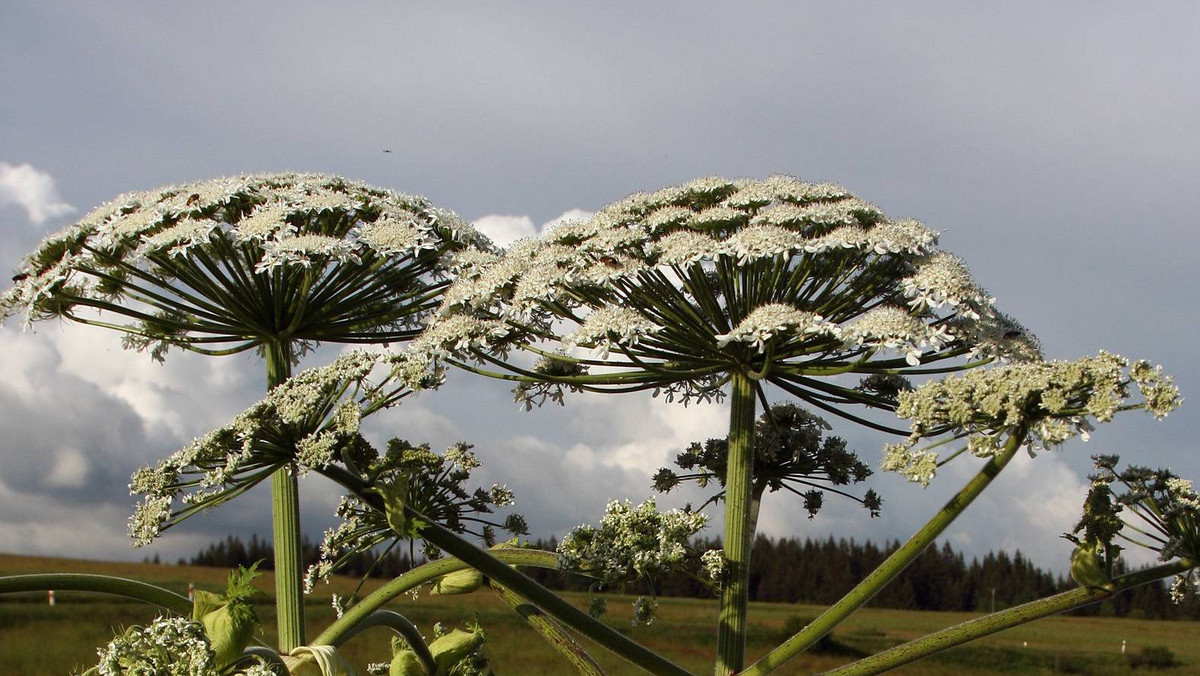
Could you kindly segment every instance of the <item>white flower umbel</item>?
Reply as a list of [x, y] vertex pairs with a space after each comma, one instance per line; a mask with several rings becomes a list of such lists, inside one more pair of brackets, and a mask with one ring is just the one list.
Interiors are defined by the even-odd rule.
[[[423, 199], [330, 176], [285, 173], [240, 176], [125, 195], [85, 216], [81, 221], [46, 239], [20, 266], [13, 287], [0, 296], [0, 318], [23, 313], [28, 321], [57, 317], [119, 329], [135, 337], [127, 343], [160, 356], [167, 345], [218, 355], [252, 349], [273, 341], [318, 342], [399, 341], [415, 335], [419, 317], [433, 308], [449, 274], [443, 254], [487, 246], [484, 239], [451, 213], [437, 209]], [[95, 318], [95, 310], [106, 314], [103, 322]]]
[[859, 320], [842, 330], [841, 336], [846, 343], [856, 348], [865, 346], [903, 351], [907, 364], [915, 366], [920, 364], [925, 347], [937, 352], [955, 339], [941, 326], [929, 326], [907, 310], [891, 306], [881, 306], [867, 312]]
[[910, 304], [916, 309], [951, 307], [957, 308], [963, 316], [976, 320], [993, 305], [994, 301], [971, 277], [963, 261], [956, 256], [943, 252], [938, 252], [921, 261], [915, 274], [903, 280], [902, 287], [905, 295], [911, 299]]
[[[505, 325], [504, 334], [486, 342], [468, 341], [432, 322], [430, 339], [421, 341], [432, 357], [502, 368], [524, 381], [539, 378], [521, 363], [484, 353], [516, 347], [542, 355], [562, 353], [580, 345], [596, 349], [594, 356], [573, 361], [579, 369], [573, 377], [553, 377], [554, 386], [595, 390], [650, 390], [688, 401], [718, 397], [730, 373], [747, 372], [821, 408], [831, 400], [893, 408], [895, 402], [823, 378], [831, 374], [897, 372], [916, 367], [950, 369], [967, 366], [967, 358], [1038, 358], [1036, 350], [1003, 350], [991, 327], [1001, 326], [990, 298], [953, 257], [936, 249], [938, 235], [914, 220], [890, 220], [876, 207], [831, 184], [812, 184], [782, 175], [759, 181], [707, 178], [649, 193], [637, 193], [601, 209], [589, 221], [552, 228], [543, 238], [519, 241], [499, 260], [474, 259], [447, 291], [439, 315], [447, 321], [464, 315]], [[882, 307], [907, 303], [905, 326], [886, 330]], [[517, 393], [554, 401], [542, 388], [521, 385]], [[1017, 330], [1009, 323], [1000, 336]]]
[[738, 342], [750, 345], [758, 352], [762, 352], [768, 342], [777, 337], [799, 339], [814, 335], [836, 335], [838, 331], [836, 325], [825, 322], [821, 316], [785, 304], [773, 303], [757, 307], [729, 333], [716, 336], [718, 348], [733, 342]]
[[200, 623], [181, 617], [159, 617], [146, 626], [133, 626], [98, 651], [99, 657], [97, 671], [100, 676], [152, 675], [157, 676], [216, 676], [220, 673], [215, 655]]
[[610, 583], [630, 582], [640, 579], [654, 579], [679, 569], [686, 561], [688, 543], [707, 523], [707, 517], [702, 513], [680, 510], [658, 511], [655, 500], [650, 499], [635, 507], [627, 501], [609, 501], [599, 527], [580, 525], [564, 537], [558, 548], [560, 569], [583, 572]]
[[[359, 351], [346, 354], [326, 366], [300, 372], [271, 391], [228, 424], [197, 439], [156, 466], [138, 469], [131, 478], [130, 492], [143, 497], [129, 523], [129, 532], [139, 546], [148, 544], [166, 527], [233, 497], [262, 480], [278, 468], [294, 464], [300, 472], [319, 470], [332, 463], [340, 462], [340, 450], [357, 439], [362, 417], [393, 404], [422, 386], [436, 384], [438, 373], [426, 370], [423, 383], [403, 356], [395, 357]], [[387, 378], [382, 386], [369, 379], [376, 365], [396, 363], [404, 373]], [[177, 512], [172, 509], [177, 499], [183, 501]]]
[[660, 327], [647, 319], [633, 309], [616, 307], [605, 307], [590, 315], [577, 331], [566, 339], [567, 345], [583, 345], [593, 347], [601, 358], [607, 358], [610, 351], [616, 346], [636, 346], [642, 336], [657, 331]]
[[[911, 420], [911, 436], [905, 444], [888, 446], [883, 469], [901, 472], [912, 480], [927, 484], [942, 461], [931, 451], [913, 449], [922, 438], [948, 433], [967, 442], [962, 449], [986, 458], [1000, 449], [1009, 434], [1020, 427], [1027, 428], [1029, 450], [1055, 448], [1076, 435], [1087, 439], [1094, 422], [1109, 422], [1118, 411], [1141, 408], [1160, 419], [1180, 404], [1179, 391], [1160, 369], [1138, 361], [1131, 369], [1127, 360], [1103, 351], [1096, 356], [1077, 360], [1016, 364], [977, 370], [931, 382], [899, 395], [898, 416]], [[1130, 385], [1136, 385], [1142, 395], [1140, 403], [1128, 403]]]
[[[557, 400], [564, 389], [595, 392], [649, 391], [687, 402], [731, 396], [731, 440], [727, 479], [725, 550], [732, 572], [722, 591], [717, 673], [736, 673], [743, 668], [749, 552], [754, 408], [775, 387], [815, 408], [903, 437], [903, 432], [864, 418], [855, 407], [894, 410], [896, 387], [856, 387], [853, 377], [904, 382], [904, 377], [979, 367], [968, 355], [980, 354], [972, 325], [993, 320], [992, 300], [960, 268], [943, 275], [937, 265], [947, 259], [935, 247], [937, 235], [914, 221], [891, 221], [877, 208], [832, 185], [807, 183], [785, 176], [763, 181], [705, 178], [650, 193], [637, 193], [598, 210], [587, 226], [551, 231], [544, 238], [520, 243], [497, 262], [453, 283], [438, 314], [443, 317], [467, 314], [480, 321], [502, 322], [508, 333], [490, 344], [493, 350], [524, 351], [538, 357], [556, 355], [571, 368], [529, 369], [530, 356], [499, 356], [457, 339], [429, 346], [431, 356], [518, 383], [514, 394], [526, 405]], [[910, 318], [923, 325], [898, 331], [871, 330], [869, 319], [850, 343], [839, 337], [876, 307], [909, 303]], [[599, 349], [599, 355], [583, 356], [570, 349], [581, 344]], [[892, 343], [904, 354], [890, 354]]]

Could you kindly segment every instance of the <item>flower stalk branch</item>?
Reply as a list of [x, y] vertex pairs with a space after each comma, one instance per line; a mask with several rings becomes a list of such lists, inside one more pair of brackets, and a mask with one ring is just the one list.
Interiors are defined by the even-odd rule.
[[844, 666], [825, 672], [825, 676], [869, 676], [883, 672], [991, 634], [1043, 618], [1063, 613], [1111, 598], [1120, 592], [1195, 568], [1200, 562], [1182, 559], [1177, 561], [1129, 574], [1113, 579], [1113, 588], [1081, 587], [971, 620], [900, 645]]
[[805, 651], [852, 613], [871, 599], [915, 560], [982, 492], [999, 474], [1019, 450], [1028, 433], [1028, 425], [1022, 425], [1011, 433], [1001, 451], [989, 459], [982, 469], [956, 494], [912, 537], [849, 592], [799, 632], [740, 673], [744, 676], [760, 676], [775, 670], [794, 657]]

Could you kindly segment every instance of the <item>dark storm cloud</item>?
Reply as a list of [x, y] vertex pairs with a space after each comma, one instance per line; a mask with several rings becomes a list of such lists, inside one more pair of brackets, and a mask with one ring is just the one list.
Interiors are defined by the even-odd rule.
[[[1074, 358], [1104, 349], [1163, 362], [1189, 395], [1200, 378], [1190, 339], [1200, 331], [1192, 290], [1200, 286], [1197, 176], [1200, 172], [1200, 83], [1194, 67], [1200, 56], [1193, 34], [1200, 8], [1182, 3], [1133, 8], [1121, 3], [964, 3], [731, 5], [718, 3], [495, 4], [467, 7], [373, 4], [277, 3], [120, 6], [77, 2], [9, 6], [0, 25], [0, 162], [31, 165], [55, 178], [62, 200], [84, 210], [123, 191], [244, 171], [294, 168], [331, 172], [426, 196], [468, 218], [504, 213], [542, 223], [571, 208], [593, 210], [628, 193], [711, 174], [762, 176], [777, 172], [842, 183], [896, 217], [914, 217], [943, 232], [942, 246], [961, 255], [1003, 308], [1035, 330], [1053, 358]], [[460, 439], [504, 449], [487, 467], [548, 468], [546, 476], [586, 497], [592, 517], [606, 496], [645, 492], [634, 465], [604, 462], [636, 451], [590, 433], [593, 428], [665, 424], [621, 406], [574, 406], [520, 416], [503, 386], [470, 384], [431, 394], [378, 430], [380, 435], [428, 433], [437, 446]], [[221, 391], [218, 378], [203, 383], [219, 402], [197, 411], [195, 426], [169, 415], [187, 399], [167, 381], [204, 371], [168, 371], [131, 380], [88, 379], [99, 388], [121, 383], [125, 400], [152, 431], [129, 456], [161, 456], [155, 434], [177, 442], [221, 422], [251, 401], [251, 380]], [[1163, 424], [1131, 414], [1048, 460], [1078, 479], [1086, 473], [1089, 453], [1118, 451], [1199, 476], [1193, 441], [1200, 429], [1187, 404]], [[831, 512], [824, 528], [878, 538], [905, 536], [938, 501], [937, 493], [914, 490], [895, 492], [896, 519], [859, 523]], [[18, 209], [0, 211], [0, 251], [10, 268], [33, 243], [30, 224]], [[501, 482], [518, 483], [521, 503], [547, 509], [558, 500], [521, 470]], [[79, 417], [95, 420], [104, 397], [64, 385], [59, 397], [81, 396]], [[583, 442], [599, 459], [588, 471], [552, 459]], [[1005, 518], [1052, 538], [1063, 529], [1015, 509]], [[869, 461], [878, 460], [879, 438], [842, 430]], [[997, 505], [1017, 503], [1021, 486], [997, 487]], [[21, 439], [34, 436], [6, 406], [5, 422]], [[60, 483], [71, 484], [70, 459], [62, 461]], [[774, 529], [800, 528], [791, 517], [776, 519]], [[82, 440], [67, 424], [62, 448]], [[218, 511], [212, 530], [236, 525]], [[463, 421], [462, 410], [485, 412]]]

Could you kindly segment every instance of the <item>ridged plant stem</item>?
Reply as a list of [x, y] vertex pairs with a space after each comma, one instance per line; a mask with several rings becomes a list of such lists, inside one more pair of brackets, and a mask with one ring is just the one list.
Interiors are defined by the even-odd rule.
[[[632, 640], [510, 566], [531, 565], [551, 565], [557, 568], [557, 555], [550, 552], [502, 548], [483, 550], [406, 505], [404, 509], [405, 516], [422, 522], [421, 537], [458, 561], [443, 559], [419, 567], [387, 583], [354, 606], [317, 638], [316, 644], [336, 644], [348, 629], [393, 597], [435, 577], [467, 567], [475, 568], [496, 583], [514, 592], [577, 633], [650, 673], [659, 676], [691, 676], [690, 672]], [[321, 472], [348, 489], [366, 503], [379, 507], [379, 497], [367, 490], [369, 486], [360, 477], [334, 466], [326, 466]]]
[[1026, 426], [1020, 426], [1011, 433], [1004, 447], [991, 458], [971, 481], [945, 504], [941, 510], [902, 546], [843, 597], [799, 632], [742, 672], [742, 676], [761, 676], [776, 669], [814, 644], [853, 612], [866, 603], [895, 578], [931, 544], [969, 505], [994, 479], [1011, 460], [1025, 440], [1028, 430]]
[[[303, 566], [301, 551], [298, 484], [294, 466], [289, 464], [276, 471], [271, 477], [274, 555], [275, 559], [276, 609], [280, 652], [286, 654], [298, 646], [305, 645], [305, 629], [302, 582]], [[291, 376], [291, 357], [289, 345], [277, 342], [266, 344], [267, 385], [271, 390]]]
[[751, 522], [753, 502], [753, 477], [755, 408], [756, 404], [754, 383], [746, 374], [735, 373], [732, 379], [731, 414], [728, 441], [728, 456], [725, 483], [725, 503], [723, 544], [727, 573], [721, 593], [718, 627], [717, 661], [715, 671], [716, 676], [726, 676], [739, 673], [744, 665], [747, 615], [749, 566], [753, 535]]
[[583, 676], [605, 676], [603, 670], [578, 642], [574, 640], [564, 627], [537, 608], [503, 586], [494, 583], [490, 586], [496, 594], [519, 615], [557, 652], [574, 667], [577, 672]]

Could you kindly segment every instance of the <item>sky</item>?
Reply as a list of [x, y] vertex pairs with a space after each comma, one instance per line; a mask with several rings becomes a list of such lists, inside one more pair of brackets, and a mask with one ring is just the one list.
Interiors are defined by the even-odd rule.
[[[1200, 7], [1193, 3], [832, 3], [333, 3], [264, 1], [253, 3], [8, 3], [0, 30], [0, 264], [13, 270], [40, 239], [122, 192], [245, 172], [317, 170], [423, 196], [475, 223], [499, 242], [536, 234], [555, 219], [585, 215], [636, 190], [652, 190], [701, 176], [764, 177], [776, 173], [839, 183], [895, 218], [916, 218], [942, 233], [941, 247], [961, 255], [998, 304], [1040, 336], [1049, 358], [1070, 359], [1107, 350], [1164, 364], [1189, 400], [1162, 423], [1134, 411], [1097, 430], [1091, 441], [1017, 460], [944, 537], [970, 556], [1018, 548], [1041, 566], [1064, 572], [1070, 547], [1061, 537], [1077, 520], [1093, 453], [1112, 453], [1198, 479], [1196, 392], [1200, 234], [1200, 73]], [[173, 529], [152, 547], [135, 551], [125, 533], [128, 475], [227, 421], [264, 393], [264, 368], [253, 358], [210, 358], [172, 354], [164, 365], [121, 349], [119, 337], [96, 328], [46, 323], [27, 329], [14, 318], [0, 330], [0, 552], [108, 559], [189, 556], [218, 536], [270, 532], [269, 497], [265, 488]], [[478, 480], [512, 487], [535, 535], [546, 536], [598, 519], [607, 500], [650, 498], [650, 475], [691, 442], [725, 434], [728, 413], [722, 406], [684, 407], [641, 396], [576, 396], [559, 406], [521, 413], [503, 383], [455, 373], [441, 391], [423, 393], [370, 422], [374, 438], [399, 437], [440, 447], [467, 440], [484, 461]], [[927, 490], [881, 474], [869, 480], [886, 501], [880, 519], [837, 499], [810, 522], [796, 500], [769, 496], [759, 525], [772, 536], [889, 540], [913, 533], [975, 469], [956, 461]], [[331, 524], [338, 491], [312, 477], [302, 484], [303, 522], [314, 537]], [[866, 461], [878, 466], [884, 439], [842, 424], [834, 427]], [[701, 495], [687, 492], [659, 502], [676, 507]], [[334, 347], [309, 356], [313, 366], [337, 354]]]

